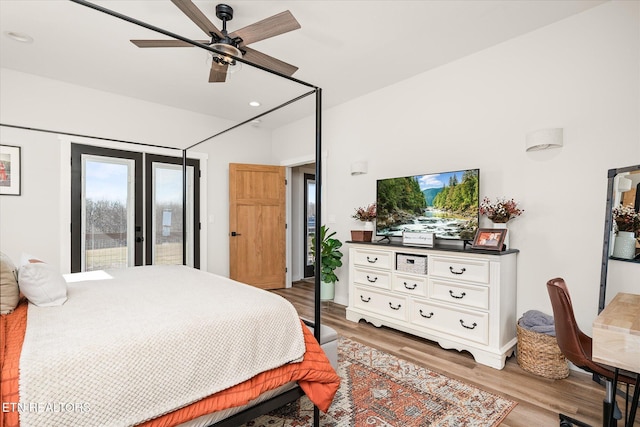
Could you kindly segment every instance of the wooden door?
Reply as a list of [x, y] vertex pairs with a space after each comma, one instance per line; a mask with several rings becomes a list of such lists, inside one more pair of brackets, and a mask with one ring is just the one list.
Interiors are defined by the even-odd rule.
[[230, 232], [230, 278], [264, 289], [285, 288], [286, 272], [285, 167], [276, 166], [241, 164], [229, 164], [229, 174], [230, 214], [229, 218]]

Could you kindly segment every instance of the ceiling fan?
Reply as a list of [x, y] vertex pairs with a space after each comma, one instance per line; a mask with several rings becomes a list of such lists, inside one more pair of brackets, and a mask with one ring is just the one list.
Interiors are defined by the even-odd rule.
[[[301, 28], [298, 22], [289, 11], [282, 12], [230, 33], [227, 32], [226, 23], [233, 19], [233, 8], [225, 4], [217, 4], [216, 9], [216, 15], [222, 22], [222, 30], [219, 30], [191, 0], [171, 0], [179, 9], [211, 38], [210, 40], [194, 40], [200, 43], [208, 45], [228, 55], [223, 55], [212, 53], [213, 58], [208, 82], [224, 82], [230, 67], [238, 66], [233, 56], [242, 58], [254, 63], [289, 76], [293, 75], [298, 68], [292, 65], [248, 47], [249, 44]], [[141, 48], [172, 47], [192, 47], [194, 46], [181, 40], [130, 40], [137, 46]]]

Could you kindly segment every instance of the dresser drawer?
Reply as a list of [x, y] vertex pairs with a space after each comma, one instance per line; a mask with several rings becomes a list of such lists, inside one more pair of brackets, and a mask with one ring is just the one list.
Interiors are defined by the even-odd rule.
[[354, 275], [353, 280], [355, 283], [362, 284], [379, 288], [384, 289], [391, 289], [391, 273], [387, 271], [355, 267], [353, 270]]
[[388, 294], [365, 288], [355, 287], [354, 289], [355, 293], [353, 297], [355, 307], [361, 309], [369, 311], [376, 314], [392, 318], [399, 320], [406, 321], [407, 306], [407, 302], [405, 298], [396, 295]]
[[391, 270], [392, 266], [392, 256], [390, 252], [385, 252], [372, 250], [362, 249], [357, 249], [353, 251], [353, 263], [356, 265], [380, 268], [387, 269]]
[[439, 305], [426, 302], [414, 301], [410, 314], [410, 322], [418, 326], [456, 336], [464, 339], [482, 344], [487, 345], [489, 341], [488, 327], [489, 323], [488, 313], [476, 312], [469, 310], [445, 307]]
[[392, 278], [392, 290], [405, 293], [412, 295], [425, 296], [427, 295], [427, 281], [426, 277], [415, 276], [399, 273], [395, 273]]
[[485, 260], [466, 259], [450, 257], [432, 256], [432, 269], [430, 273], [431, 276], [468, 281], [486, 284], [489, 283], [489, 262]]
[[429, 281], [428, 294], [430, 299], [441, 301], [459, 306], [477, 308], [485, 310], [489, 310], [489, 288], [485, 286], [457, 283], [444, 280], [434, 279]]

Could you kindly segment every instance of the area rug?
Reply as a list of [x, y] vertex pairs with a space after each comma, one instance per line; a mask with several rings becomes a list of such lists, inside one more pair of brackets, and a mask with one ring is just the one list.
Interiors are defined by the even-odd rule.
[[[321, 415], [320, 425], [330, 427], [374, 426], [397, 427], [413, 426], [454, 427], [491, 427], [499, 425], [515, 406], [515, 402], [429, 370], [344, 337], [340, 337], [338, 347], [339, 367], [338, 372], [342, 381], [329, 412]], [[297, 401], [245, 424], [246, 427], [292, 427], [313, 425], [313, 406], [305, 396]]]

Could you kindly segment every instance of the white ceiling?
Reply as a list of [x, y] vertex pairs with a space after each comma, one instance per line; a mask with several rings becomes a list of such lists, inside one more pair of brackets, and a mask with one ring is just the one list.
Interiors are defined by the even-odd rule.
[[[227, 4], [234, 8], [234, 19], [227, 24], [230, 32], [288, 9], [302, 25], [300, 29], [252, 44], [252, 48], [299, 67], [293, 77], [323, 89], [323, 107], [331, 107], [568, 17], [603, 3], [599, 0], [517, 0], [337, 1], [320, 0], [274, 1], [228, 0]], [[171, 48], [139, 49], [129, 39], [160, 39], [166, 36], [67, 0], [0, 0], [0, 67], [11, 69], [232, 120], [238, 122], [264, 112], [312, 89], [253, 68], [246, 64], [225, 83], [208, 83], [207, 52], [199, 48]], [[169, 0], [109, 1], [92, 2], [114, 11], [194, 40], [208, 37]], [[289, 106], [265, 118], [261, 126], [275, 128], [313, 112], [314, 99], [311, 95], [294, 108]], [[223, 24], [215, 15], [216, 1], [194, 0], [195, 4], [221, 29]], [[8, 31], [29, 34], [34, 40], [31, 44], [17, 42], [5, 36]], [[263, 106], [252, 109], [247, 105], [250, 100], [259, 100]]]

